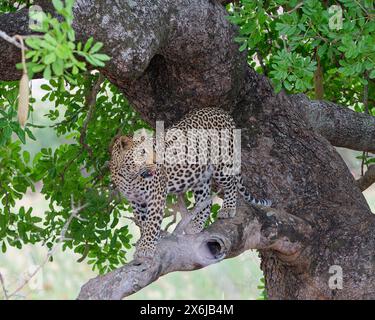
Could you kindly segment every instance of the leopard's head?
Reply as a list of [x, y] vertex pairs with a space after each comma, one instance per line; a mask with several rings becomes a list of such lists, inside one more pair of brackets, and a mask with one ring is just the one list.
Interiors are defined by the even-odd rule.
[[144, 169], [154, 160], [149, 157], [154, 154], [150, 149], [150, 145], [145, 143], [145, 137], [136, 140], [131, 137], [125, 136], [121, 136], [115, 139], [110, 149], [111, 159], [110, 157], [109, 168], [110, 168], [112, 181], [121, 192], [130, 200], [133, 198], [138, 196], [140, 186], [142, 186], [142, 180], [143, 178], [141, 174]]

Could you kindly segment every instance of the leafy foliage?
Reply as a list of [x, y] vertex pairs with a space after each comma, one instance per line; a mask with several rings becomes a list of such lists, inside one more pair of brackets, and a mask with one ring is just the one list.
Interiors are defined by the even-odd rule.
[[[0, 237], [4, 252], [9, 245], [21, 248], [23, 244], [41, 242], [50, 247], [55, 243], [66, 221], [71, 213], [71, 196], [76, 203], [88, 204], [80, 213], [81, 220], [72, 220], [64, 246], [89, 257], [88, 263], [92, 263], [94, 267], [103, 272], [125, 261], [126, 249], [130, 248], [131, 236], [126, 225], [120, 221], [124, 211], [127, 207], [126, 201], [119, 199], [110, 187], [110, 181], [106, 161], [108, 161], [108, 148], [113, 137], [119, 133], [126, 134], [145, 125], [133, 111], [121, 93], [107, 81], [103, 82], [94, 105], [90, 121], [86, 122], [88, 114], [86, 94], [98, 80], [98, 74], [87, 74], [75, 77], [77, 85], [73, 86], [66, 83], [61, 79], [52, 79], [41, 87], [45, 92], [43, 98], [56, 106], [44, 116], [54, 122], [53, 129], [56, 135], [65, 138], [66, 142], [54, 150], [50, 148], [43, 148], [33, 157], [26, 151], [22, 151], [21, 146], [29, 139], [35, 139], [32, 131], [33, 127], [45, 128], [28, 122], [23, 130], [16, 120], [17, 93], [18, 89], [16, 83], [0, 85], [1, 116], [0, 121], [0, 175], [1, 179], [0, 196], [3, 208], [0, 207]], [[34, 189], [34, 185], [41, 181], [43, 186], [41, 192], [50, 203], [49, 208], [43, 215], [32, 216], [32, 208], [21, 208], [16, 212], [16, 201], [22, 199], [28, 188]]]
[[[53, 106], [45, 116], [53, 123], [52, 127], [56, 135], [66, 141], [55, 149], [43, 148], [33, 156], [21, 147], [30, 139], [35, 140], [33, 129], [51, 129], [29, 121], [23, 129], [16, 120], [18, 91], [18, 82], [0, 82], [0, 198], [2, 205], [0, 209], [0, 242], [3, 253], [10, 246], [20, 248], [25, 244], [43, 243], [50, 248], [56, 243], [63, 227], [71, 214], [71, 201], [87, 205], [80, 211], [80, 219], [73, 219], [64, 240], [63, 249], [69, 248], [82, 255], [81, 261], [87, 258], [87, 262], [102, 273], [124, 263], [126, 259], [126, 252], [131, 246], [132, 236], [129, 232], [128, 227], [121, 218], [128, 207], [126, 200], [120, 199], [111, 187], [107, 163], [109, 155], [108, 149], [115, 134], [128, 134], [146, 125], [137, 115], [117, 88], [105, 80], [99, 79], [99, 74], [94, 71], [88, 72], [84, 61], [78, 59], [77, 55], [83, 57], [93, 67], [102, 67], [108, 56], [98, 53], [103, 45], [90, 38], [84, 46], [75, 42], [74, 32], [71, 26], [73, 1], [69, 0], [64, 2], [54, 0], [53, 3], [57, 12], [64, 17], [64, 21], [59, 21], [49, 15], [44, 16], [42, 27], [39, 31], [45, 34], [41, 37], [29, 37], [26, 41], [29, 73], [42, 72], [47, 82], [40, 87], [44, 92], [42, 99]], [[29, 188], [34, 191], [36, 183], [42, 183], [41, 192], [49, 202], [49, 209], [42, 215], [33, 212], [33, 208], [17, 208], [17, 201], [23, 198]], [[35, 99], [31, 99], [31, 116]]]
[[265, 279], [263, 276], [260, 280], [260, 284], [256, 287], [261, 291], [260, 295], [257, 300], [268, 300], [268, 295], [266, 290]]
[[30, 1], [28, 0], [13, 1], [5, 0], [0, 0], [0, 13], [5, 13], [14, 12], [23, 7], [27, 5], [30, 5]]
[[[33, 73], [39, 73], [43, 72], [43, 78], [50, 80], [52, 76], [60, 77], [62, 76], [71, 83], [76, 84], [73, 76], [86, 70], [85, 62], [77, 60], [77, 56], [81, 56], [94, 67], [103, 67], [110, 58], [105, 54], [97, 52], [103, 47], [103, 43], [98, 42], [94, 44], [91, 36], [84, 46], [81, 42], [75, 43], [75, 33], [72, 27], [73, 15], [72, 11], [74, 0], [66, 0], [66, 5], [60, 0], [52, 0], [57, 13], [65, 20], [60, 22], [57, 18], [53, 17], [48, 13], [40, 12], [31, 14], [31, 18], [34, 16], [39, 23], [31, 24], [32, 30], [43, 33], [43, 37], [32, 36], [26, 39], [26, 43], [30, 50], [26, 53], [26, 58], [32, 60], [28, 64], [28, 73], [32, 79]], [[22, 68], [22, 64], [17, 67]]]
[[[367, 0], [350, 0], [330, 1], [308, 0], [303, 1], [295, 0], [290, 1], [282, 0], [241, 0], [227, 6], [230, 15], [229, 20], [239, 26], [239, 35], [235, 40], [241, 44], [240, 50], [248, 49], [248, 61], [258, 72], [266, 74], [272, 81], [276, 91], [284, 90], [288, 93], [306, 93], [310, 98], [325, 99], [352, 108], [358, 112], [365, 112], [375, 116], [375, 18], [374, 2]], [[373, 162], [374, 158], [365, 153], [361, 157], [365, 166]]]
[[[369, 86], [369, 112], [375, 115], [375, 80], [375, 34], [374, 5], [373, 1], [342, 0], [338, 1], [325, 1], [311, 0], [301, 1], [295, 0], [289, 1], [281, 0], [265, 1], [241, 0], [237, 5], [228, 5], [228, 9], [231, 14], [229, 19], [240, 27], [239, 35], [235, 40], [242, 44], [240, 50], [248, 49], [248, 55], [249, 63], [259, 72], [266, 73], [272, 80], [277, 91], [283, 89], [290, 93], [307, 93], [312, 99], [315, 95], [313, 89], [318, 84], [314, 80], [314, 75], [318, 67], [322, 68], [323, 76], [324, 95], [325, 99], [345, 105], [354, 107], [356, 111], [364, 112], [363, 96], [364, 86]], [[342, 16], [337, 8], [331, 5], [337, 5], [342, 11]], [[335, 19], [335, 13], [339, 20]]]

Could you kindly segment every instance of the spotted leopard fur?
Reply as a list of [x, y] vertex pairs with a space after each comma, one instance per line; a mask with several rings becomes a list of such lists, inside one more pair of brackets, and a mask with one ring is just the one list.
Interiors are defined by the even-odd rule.
[[[137, 244], [136, 256], [140, 258], [152, 256], [159, 238], [167, 194], [180, 194], [189, 190], [193, 191], [196, 204], [207, 202], [211, 193], [211, 183], [213, 179], [224, 192], [223, 204], [218, 216], [220, 218], [229, 218], [235, 215], [236, 209], [237, 191], [250, 203], [262, 206], [270, 206], [272, 201], [255, 199], [245, 187], [239, 174], [233, 174], [233, 131], [235, 127], [234, 121], [229, 114], [219, 108], [205, 108], [191, 112], [173, 126], [166, 130], [165, 139], [164, 157], [162, 162], [155, 161], [154, 153], [151, 154], [152, 161], [148, 161], [150, 149], [145, 147], [145, 139], [136, 140], [125, 136], [116, 139], [111, 149], [110, 169], [113, 182], [131, 204], [136, 222], [141, 230], [141, 237]], [[189, 152], [195, 138], [202, 139], [202, 129], [209, 133], [211, 141], [220, 141], [226, 137], [230, 142], [216, 153], [221, 161], [214, 161], [210, 158], [202, 162], [199, 153]], [[203, 229], [206, 221], [209, 216], [211, 204], [208, 202], [206, 207], [192, 219], [184, 232], [191, 233], [198, 233]], [[160, 148], [153, 138], [151, 144], [158, 155]], [[217, 148], [210, 142], [204, 146], [209, 149]]]

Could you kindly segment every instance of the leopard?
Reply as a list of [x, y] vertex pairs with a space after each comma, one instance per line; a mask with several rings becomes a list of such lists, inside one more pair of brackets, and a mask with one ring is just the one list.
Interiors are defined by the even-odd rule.
[[222, 191], [223, 197], [222, 205], [218, 213], [218, 219], [235, 218], [238, 192], [250, 204], [261, 207], [268, 207], [272, 206], [272, 201], [267, 199], [256, 199], [245, 186], [239, 170], [240, 163], [234, 164], [235, 146], [241, 145], [234, 133], [237, 131], [234, 119], [229, 113], [219, 107], [206, 107], [191, 111], [159, 135], [148, 137], [144, 135], [140, 137], [121, 135], [115, 138], [110, 149], [110, 158], [109, 167], [113, 184], [127, 200], [131, 205], [135, 222], [140, 229], [141, 235], [136, 245], [135, 258], [139, 260], [153, 258], [161, 233], [161, 226], [164, 214], [168, 194], [180, 195], [192, 190], [196, 206], [202, 205], [201, 210], [191, 219], [185, 229], [185, 234], [196, 234], [203, 230], [210, 215], [212, 203], [211, 191], [213, 183]]

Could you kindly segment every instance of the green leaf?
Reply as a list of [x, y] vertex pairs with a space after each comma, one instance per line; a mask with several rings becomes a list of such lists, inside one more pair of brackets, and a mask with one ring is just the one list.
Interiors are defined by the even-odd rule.
[[98, 43], [94, 43], [96, 44], [91, 48], [90, 53], [91, 54], [98, 52], [103, 46], [103, 43], [101, 42], [96, 42]]
[[243, 52], [241, 51], [244, 51], [247, 47], [247, 41], [246, 41], [240, 46], [239, 51]]
[[27, 127], [26, 126], [25, 131], [29, 137], [31, 139], [35, 141], [36, 141], [36, 139], [31, 130]]
[[56, 61], [56, 57], [55, 53], [51, 52], [53, 53], [51, 53], [47, 55], [43, 58], [43, 63], [47, 65], [51, 64]]
[[50, 34], [48, 33], [46, 33], [44, 37], [45, 41], [49, 43], [49, 44], [54, 47], [51, 48], [55, 48], [58, 44], [57, 40]]
[[31, 222], [34, 223], [38, 223], [42, 221], [43, 220], [39, 217], [34, 216], [34, 217], [31, 218]]
[[93, 37], [90, 37], [87, 41], [84, 47], [83, 52], [88, 52], [88, 51], [92, 44], [94, 40]]
[[104, 54], [94, 54], [93, 53], [92, 58], [102, 61], [109, 61], [111, 59], [108, 55]]
[[61, 11], [64, 7], [62, 1], [60, 0], [52, 0], [52, 2], [54, 6], [54, 7], [57, 11]]
[[62, 59], [57, 58], [55, 62], [52, 65], [52, 69], [55, 75], [57, 76], [61, 76], [63, 74], [64, 68], [64, 63]]
[[58, 57], [63, 60], [67, 59], [71, 53], [69, 48], [65, 45], [58, 45], [55, 52]]
[[42, 89], [46, 91], [52, 91], [52, 88], [46, 84], [42, 84], [41, 86], [41, 90]]
[[68, 38], [71, 42], [75, 42], [75, 33], [73, 29], [71, 29], [66, 33], [68, 34]]
[[43, 64], [39, 64], [41, 65], [36, 65], [32, 67], [32, 71], [35, 73], [37, 73], [43, 71], [45, 67]]
[[26, 164], [27, 163], [30, 161], [30, 154], [29, 152], [25, 150], [24, 152], [23, 150], [23, 158]]
[[1, 135], [0, 136], [0, 146], [4, 145], [11, 136], [13, 131], [11, 127], [10, 128], [9, 126], [4, 128]]
[[319, 47], [318, 50], [319, 57], [321, 57], [321, 59], [326, 52], [328, 47], [327, 43], [325, 43], [325, 44]]
[[33, 49], [39, 50], [40, 48], [41, 40], [39, 38], [33, 37], [29, 37], [25, 39], [25, 42], [27, 46]]
[[44, 70], [43, 74], [43, 78], [47, 79], [47, 80], [51, 79], [51, 68], [49, 64]]
[[105, 65], [104, 63], [99, 60], [96, 59], [91, 56], [86, 56], [86, 59], [91, 65], [100, 67], [104, 67]]
[[12, 122], [11, 124], [10, 122], [11, 129], [12, 127], [13, 132], [15, 132], [23, 144], [27, 143], [26, 142], [25, 132], [20, 126], [18, 122]]

